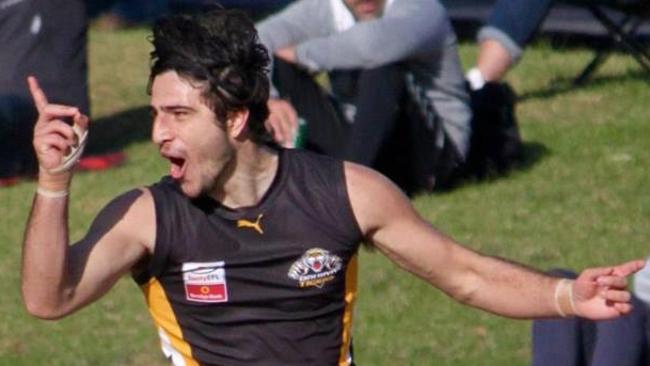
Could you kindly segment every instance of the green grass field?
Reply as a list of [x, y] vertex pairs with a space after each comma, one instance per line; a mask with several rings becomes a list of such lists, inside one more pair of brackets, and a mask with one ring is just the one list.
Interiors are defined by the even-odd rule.
[[[571, 88], [568, 80], [587, 62], [592, 52], [585, 49], [554, 49], [542, 43], [531, 48], [509, 79], [521, 98], [517, 111], [528, 154], [526, 167], [493, 181], [469, 184], [445, 194], [417, 196], [413, 201], [421, 213], [438, 227], [473, 248], [494, 255], [505, 256], [539, 268], [563, 267], [580, 268], [590, 265], [601, 265], [648, 255], [650, 231], [650, 183], [647, 168], [650, 158], [650, 115], [648, 81], [631, 58], [620, 54], [609, 59], [593, 81], [581, 89]], [[360, 294], [355, 323], [355, 351], [359, 365], [527, 365], [530, 354], [529, 322], [503, 319], [455, 304], [443, 295], [395, 267], [379, 254], [364, 251], [361, 257]], [[28, 182], [0, 191], [0, 365], [167, 365], [158, 349], [157, 335], [136, 285], [126, 277], [101, 301], [60, 322], [45, 322], [28, 317], [23, 309], [19, 289], [21, 240], [35, 184]], [[168, 170], [148, 140], [147, 83], [149, 46], [144, 29], [112, 33], [90, 32], [90, 78], [95, 126], [92, 144], [98, 149], [121, 147], [129, 154], [127, 165], [104, 173], [81, 173], [74, 178], [70, 211], [71, 238], [80, 239], [95, 214], [110, 198], [134, 186], [149, 184]], [[463, 45], [460, 50], [467, 67], [477, 51], [472, 45]]]

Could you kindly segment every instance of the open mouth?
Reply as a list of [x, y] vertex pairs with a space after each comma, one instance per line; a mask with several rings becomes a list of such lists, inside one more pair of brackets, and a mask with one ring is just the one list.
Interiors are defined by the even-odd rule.
[[168, 157], [168, 159], [171, 163], [170, 172], [171, 177], [174, 179], [180, 179], [184, 176], [185, 172], [186, 165], [186, 161], [184, 158], [174, 157]]

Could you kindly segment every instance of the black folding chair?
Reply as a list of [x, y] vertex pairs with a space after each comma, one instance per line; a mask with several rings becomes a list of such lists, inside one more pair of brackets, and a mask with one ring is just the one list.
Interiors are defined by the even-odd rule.
[[[650, 0], [562, 0], [561, 2], [575, 6], [588, 9], [595, 18], [604, 26], [615, 45], [619, 46], [633, 56], [645, 71], [650, 75], [650, 54], [643, 43], [637, 38], [637, 31], [640, 25], [650, 20]], [[574, 80], [574, 84], [582, 84], [588, 80], [612, 51], [612, 47], [597, 49], [593, 59]]]

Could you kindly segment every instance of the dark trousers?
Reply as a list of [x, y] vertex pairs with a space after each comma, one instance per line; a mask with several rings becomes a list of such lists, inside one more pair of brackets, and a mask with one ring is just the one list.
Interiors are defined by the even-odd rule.
[[282, 98], [288, 100], [296, 108], [298, 115], [307, 122], [306, 137], [304, 141], [304, 148], [335, 157], [342, 158], [348, 132], [349, 126], [345, 121], [335, 103], [307, 72], [299, 69], [291, 64], [275, 59], [273, 73], [274, 83]]
[[21, 175], [27, 175], [35, 173], [37, 165], [31, 142], [33, 133], [33, 127], [37, 117], [36, 111], [32, 104], [31, 100], [13, 95], [0, 95], [0, 178], [6, 178]]
[[[417, 105], [409, 97], [405, 83], [404, 71], [397, 65], [389, 65], [367, 70], [336, 71], [329, 74], [332, 87], [336, 92], [334, 97], [322, 89], [314, 80], [312, 76], [291, 64], [276, 60], [274, 71], [274, 82], [281, 96], [292, 103], [300, 116], [307, 120], [307, 135], [305, 148], [375, 168], [388, 176], [408, 193], [424, 188], [431, 188], [432, 176], [442, 186], [453, 167], [458, 167], [459, 155], [446, 136], [440, 136], [441, 129], [430, 128], [424, 120]], [[352, 119], [346, 117], [346, 105], [351, 105], [357, 110]], [[444, 149], [439, 149], [435, 139], [445, 140]]]
[[532, 332], [533, 350], [532, 366], [643, 366], [648, 365], [648, 351], [650, 346], [648, 335], [650, 315], [648, 305], [633, 297], [632, 302], [634, 306], [632, 313], [617, 319], [597, 322], [579, 318], [538, 320], [533, 322]]
[[544, 20], [555, 0], [519, 0], [515, 1], [507, 0], [497, 0], [493, 7], [491, 13], [486, 22], [486, 25], [494, 27], [502, 31], [510, 37], [519, 47], [523, 48], [527, 46], [536, 33], [540, 25]]

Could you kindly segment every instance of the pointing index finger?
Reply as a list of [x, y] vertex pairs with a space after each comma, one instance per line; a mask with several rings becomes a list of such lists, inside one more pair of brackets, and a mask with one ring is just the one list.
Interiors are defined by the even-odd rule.
[[619, 265], [614, 268], [614, 272], [616, 275], [625, 277], [638, 271], [645, 266], [645, 260], [635, 260], [631, 261]]
[[48, 103], [47, 97], [43, 91], [38, 83], [37, 79], [33, 76], [28, 76], [27, 80], [28, 82], [29, 88], [36, 107], [39, 113], [43, 110]]

